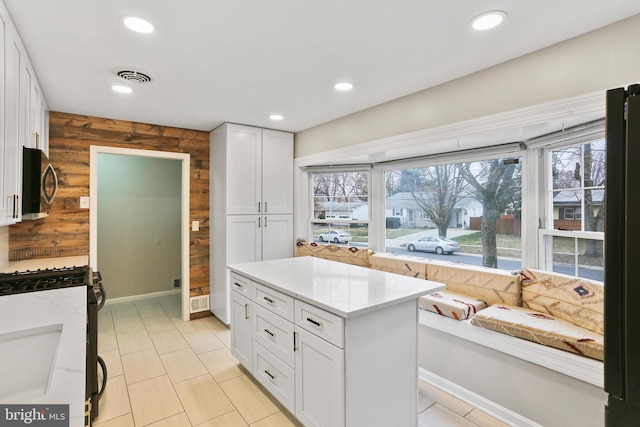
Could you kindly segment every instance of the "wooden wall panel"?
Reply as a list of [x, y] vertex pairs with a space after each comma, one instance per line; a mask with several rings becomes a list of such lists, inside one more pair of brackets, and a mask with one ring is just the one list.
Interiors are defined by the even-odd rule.
[[49, 158], [58, 174], [59, 190], [47, 218], [35, 221], [26, 221], [9, 227], [9, 259], [13, 260], [82, 255], [89, 255], [89, 209], [79, 209], [79, 196], [89, 196], [89, 154], [91, 145], [186, 153], [190, 154], [190, 221], [200, 221], [200, 232], [190, 232], [190, 295], [209, 295], [209, 133], [206, 132], [56, 112], [50, 112]]

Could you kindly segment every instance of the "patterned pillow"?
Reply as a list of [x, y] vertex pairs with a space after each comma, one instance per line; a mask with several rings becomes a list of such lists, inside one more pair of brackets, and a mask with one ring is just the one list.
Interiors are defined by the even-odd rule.
[[472, 325], [481, 327], [556, 348], [602, 361], [604, 354], [603, 336], [564, 320], [526, 308], [500, 304], [496, 304], [476, 314], [471, 320]]
[[440, 291], [420, 297], [419, 302], [419, 307], [424, 310], [432, 311], [441, 315], [459, 320], [463, 320], [471, 318], [479, 311], [487, 307], [487, 304], [483, 301], [464, 295], [446, 291]]
[[427, 263], [424, 258], [415, 257], [403, 255], [399, 255], [387, 253], [377, 253], [370, 256], [369, 260], [371, 264], [371, 268], [379, 270], [403, 275], [422, 279], [426, 279], [426, 267]]
[[299, 241], [296, 245], [296, 256], [312, 256], [359, 266], [370, 268], [369, 257], [373, 252], [368, 249], [364, 249], [355, 247], [339, 246], [331, 244], [318, 244], [314, 242], [310, 243]]
[[519, 276], [503, 270], [481, 267], [449, 262], [430, 260], [427, 266], [427, 279], [445, 284], [448, 291], [464, 294], [486, 302], [489, 305], [503, 303], [517, 306], [521, 306], [521, 289]]
[[604, 287], [601, 282], [591, 281], [561, 274], [531, 269], [525, 269], [520, 273], [522, 285], [523, 306], [543, 313], [547, 313], [570, 322], [599, 334], [604, 334]]

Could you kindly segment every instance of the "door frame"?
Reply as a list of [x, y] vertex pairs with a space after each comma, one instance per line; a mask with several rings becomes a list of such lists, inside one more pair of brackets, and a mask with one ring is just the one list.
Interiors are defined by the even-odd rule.
[[190, 281], [189, 272], [190, 259], [189, 248], [190, 231], [189, 227], [190, 211], [190, 154], [170, 152], [90, 145], [90, 244], [89, 261], [92, 269], [98, 270], [97, 253], [97, 228], [98, 176], [98, 154], [110, 154], [127, 155], [154, 158], [180, 160], [182, 164], [181, 187], [181, 282], [182, 321], [190, 321], [189, 298]]

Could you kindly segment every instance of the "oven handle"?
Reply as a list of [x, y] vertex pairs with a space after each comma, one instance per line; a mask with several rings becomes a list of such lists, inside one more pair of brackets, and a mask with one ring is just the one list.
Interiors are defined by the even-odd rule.
[[99, 400], [100, 399], [105, 389], [107, 381], [107, 368], [105, 363], [103, 359], [98, 355], [97, 356], [97, 362], [100, 367], [102, 370], [102, 385], [97, 395]]
[[101, 281], [98, 284], [99, 292], [97, 296], [98, 300], [98, 303], [97, 307], [99, 311], [104, 305], [106, 301], [106, 294], [105, 290]]

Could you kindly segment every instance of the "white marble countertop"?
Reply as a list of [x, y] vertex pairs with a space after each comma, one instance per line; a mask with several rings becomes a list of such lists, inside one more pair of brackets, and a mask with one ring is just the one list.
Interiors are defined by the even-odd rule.
[[70, 257], [62, 257], [44, 258], [16, 261], [11, 261], [0, 266], [0, 273], [12, 273], [18, 271], [45, 269], [80, 266], [88, 265], [88, 256], [72, 256]]
[[314, 257], [297, 257], [285, 259], [229, 265], [230, 270], [280, 291], [295, 298], [319, 307], [344, 318], [351, 317], [416, 298], [422, 295], [444, 289], [444, 284], [395, 274]]
[[[42, 361], [41, 353], [45, 352], [44, 347], [54, 346], [53, 370], [45, 370], [51, 373], [47, 388], [36, 392], [21, 387], [21, 395], [2, 399], [1, 403], [34, 404], [69, 404], [70, 427], [84, 426], [84, 418], [86, 354], [86, 318], [87, 290], [85, 286], [67, 288], [0, 296], [0, 360], [9, 360], [21, 351], [27, 355], [20, 358], [20, 366], [12, 366], [16, 374], [10, 372], [3, 374], [8, 376], [10, 381], [18, 383], [22, 377], [27, 382], [27, 376], [37, 369], [41, 369]], [[53, 344], [39, 340], [42, 331], [57, 330], [61, 331]], [[31, 340], [16, 340], [16, 335], [30, 335], [38, 335]], [[10, 378], [17, 375], [18, 380]], [[3, 388], [9, 386], [4, 383]]]

